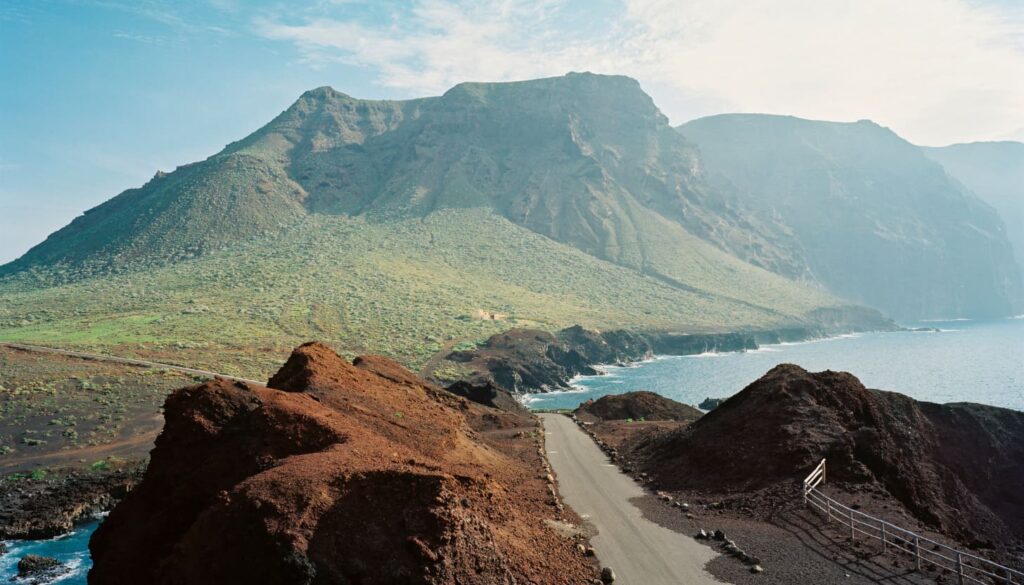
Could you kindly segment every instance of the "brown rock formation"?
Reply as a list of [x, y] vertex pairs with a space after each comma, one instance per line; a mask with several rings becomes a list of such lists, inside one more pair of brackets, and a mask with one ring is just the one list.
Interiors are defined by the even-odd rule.
[[603, 396], [596, 400], [589, 400], [581, 404], [575, 411], [577, 417], [586, 420], [590, 418], [609, 421], [618, 420], [677, 421], [692, 422], [704, 415], [701, 411], [691, 406], [670, 399], [649, 391], [634, 391], [621, 394]]
[[[89, 583], [105, 584], [154, 583], [282, 584], [377, 583], [580, 583], [593, 577], [592, 570], [575, 551], [574, 543], [546, 527], [543, 518], [557, 515], [547, 484], [540, 478], [537, 445], [522, 432], [520, 444], [511, 444], [508, 433], [489, 437], [486, 430], [498, 415], [427, 384], [385, 358], [367, 357], [349, 365], [323, 344], [308, 344], [298, 348], [266, 388], [218, 380], [177, 391], [166, 400], [166, 427], [157, 441], [146, 476], [97, 531], [90, 545], [94, 561]], [[528, 426], [535, 424], [526, 414], [501, 413]]]

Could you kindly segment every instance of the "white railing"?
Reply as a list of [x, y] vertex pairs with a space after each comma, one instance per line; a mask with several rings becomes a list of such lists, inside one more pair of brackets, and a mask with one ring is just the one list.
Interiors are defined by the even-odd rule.
[[914, 559], [916, 569], [921, 570], [923, 565], [940, 570], [948, 570], [957, 576], [959, 585], [964, 585], [968, 582], [985, 584], [1000, 583], [1024, 585], [1024, 573], [966, 552], [960, 551], [844, 505], [821, 492], [817, 487], [826, 480], [826, 461], [824, 458], [819, 464], [803, 481], [803, 497], [805, 505], [812, 507], [826, 516], [829, 523], [835, 522], [849, 528], [849, 536], [852, 541], [858, 534], [881, 541], [883, 553], [908, 554]]

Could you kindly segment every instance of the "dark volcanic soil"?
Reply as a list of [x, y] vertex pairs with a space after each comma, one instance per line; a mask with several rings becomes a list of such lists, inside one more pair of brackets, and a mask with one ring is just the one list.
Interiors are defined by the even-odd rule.
[[94, 561], [90, 584], [174, 583], [286, 583], [290, 584], [371, 583], [584, 583], [596, 576], [593, 569], [575, 547], [576, 539], [556, 533], [544, 519], [579, 520], [561, 513], [544, 472], [535, 420], [527, 414], [484, 407], [427, 384], [388, 360], [369, 356], [349, 365], [322, 344], [300, 346], [267, 387], [216, 380], [174, 392], [165, 405], [166, 424], [143, 480], [97, 530], [90, 545]]
[[800, 480], [823, 458], [828, 458], [828, 489], [892, 504], [891, 514], [904, 507], [913, 518], [887, 518], [914, 530], [918, 519], [926, 526], [972, 547], [1011, 546], [1024, 539], [1024, 413], [973, 404], [941, 405], [919, 402], [903, 395], [867, 389], [851, 374], [836, 372], [810, 373], [794, 365], [780, 365], [686, 429], [659, 435], [641, 437], [627, 445], [622, 454], [629, 464], [648, 474], [661, 489], [725, 499], [734, 510], [767, 517], [791, 509]]

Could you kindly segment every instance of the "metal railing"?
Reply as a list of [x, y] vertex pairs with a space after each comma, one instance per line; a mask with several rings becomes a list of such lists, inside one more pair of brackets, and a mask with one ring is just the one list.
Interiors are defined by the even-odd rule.
[[880, 541], [883, 553], [906, 554], [911, 556], [918, 571], [924, 566], [929, 569], [948, 570], [957, 576], [960, 585], [968, 583], [997, 584], [1001, 583], [1024, 585], [1024, 573], [966, 552], [960, 551], [849, 507], [825, 495], [817, 487], [826, 480], [826, 460], [822, 459], [821, 463], [803, 480], [803, 497], [805, 505], [816, 509], [827, 517], [829, 524], [834, 522], [849, 528], [849, 536], [852, 541], [859, 535]]

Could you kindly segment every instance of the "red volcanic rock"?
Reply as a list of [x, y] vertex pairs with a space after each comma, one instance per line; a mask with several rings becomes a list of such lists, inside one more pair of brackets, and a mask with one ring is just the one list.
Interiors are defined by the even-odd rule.
[[369, 356], [350, 365], [323, 344], [307, 344], [297, 349], [266, 387], [216, 380], [174, 392], [164, 405], [166, 422], [143, 481], [112, 512], [90, 541], [94, 565], [88, 579], [94, 584], [185, 583], [249, 584], [414, 583], [579, 583], [594, 577], [592, 570], [574, 551], [574, 543], [549, 529], [541, 519], [557, 514], [545, 484], [538, 476], [535, 444], [514, 448], [486, 441], [466, 422], [484, 409], [429, 385], [387, 359]]

